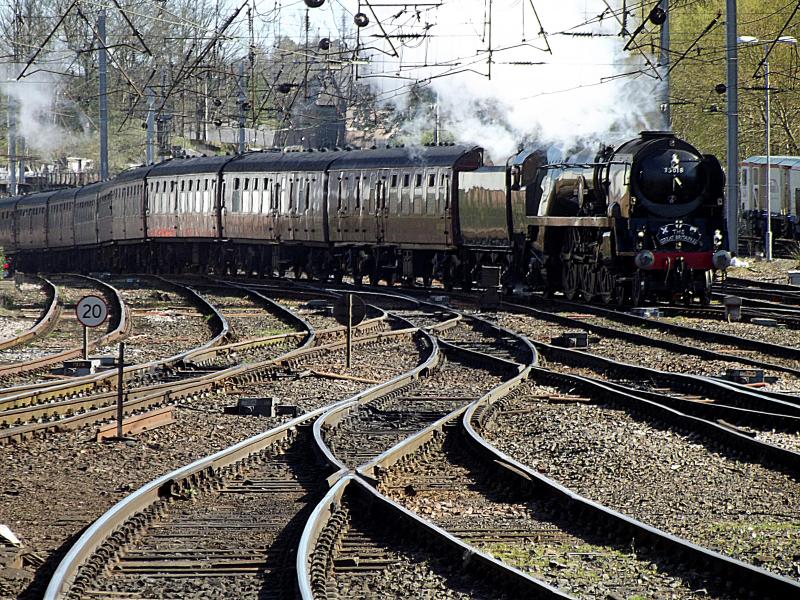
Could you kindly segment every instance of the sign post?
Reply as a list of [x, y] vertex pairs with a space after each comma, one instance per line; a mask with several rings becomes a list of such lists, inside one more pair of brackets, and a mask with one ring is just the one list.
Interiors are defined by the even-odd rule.
[[84, 360], [88, 360], [89, 356], [89, 340], [88, 329], [97, 327], [103, 324], [108, 317], [108, 306], [101, 297], [93, 295], [88, 295], [81, 298], [76, 306], [76, 316], [79, 322], [84, 326], [83, 337], [83, 356]]
[[351, 369], [352, 345], [352, 328], [360, 324], [364, 319], [366, 315], [366, 305], [360, 297], [349, 293], [336, 302], [333, 308], [333, 315], [339, 324], [346, 326], [346, 368]]
[[120, 439], [123, 437], [123, 403], [124, 391], [123, 386], [124, 368], [125, 342], [119, 342], [118, 365], [117, 400], [117, 438]]

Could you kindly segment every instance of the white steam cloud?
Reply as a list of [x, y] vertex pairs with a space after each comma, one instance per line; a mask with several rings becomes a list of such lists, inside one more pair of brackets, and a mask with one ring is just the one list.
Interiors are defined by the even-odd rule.
[[[396, 59], [383, 52], [370, 51], [369, 80], [380, 96], [406, 110], [407, 96], [399, 92], [411, 79], [426, 80], [438, 97], [443, 127], [460, 142], [481, 144], [495, 161], [502, 161], [524, 143], [553, 144], [565, 149], [602, 141], [608, 143], [637, 135], [640, 129], [660, 127], [660, 81], [640, 51], [623, 51], [627, 38], [618, 37], [622, 25], [601, 0], [533, 0], [548, 38], [542, 37], [529, 0], [495, 0], [492, 4], [492, 56], [491, 81], [488, 77], [488, 3], [483, 0], [449, 0], [436, 9], [416, 13], [410, 8], [402, 14], [378, 14], [384, 27], [400, 54]], [[411, 138], [433, 128], [429, 106], [404, 123], [404, 131]], [[372, 23], [362, 31], [362, 40], [391, 53], [388, 41], [368, 37], [380, 31]], [[422, 41], [407, 34], [423, 31], [428, 22], [429, 39]], [[560, 34], [567, 31], [594, 34], [586, 37]], [[637, 25], [630, 16], [627, 29], [632, 32]], [[612, 8], [618, 9], [621, 2], [611, 1]], [[548, 42], [553, 54], [546, 51]], [[654, 65], [656, 57], [648, 57]]]
[[17, 136], [25, 139], [26, 153], [38, 153], [42, 159], [53, 158], [56, 153], [73, 135], [58, 125], [54, 116], [57, 111], [57, 95], [61, 85], [57, 75], [40, 71], [27, 76], [21, 80], [15, 80], [23, 65], [5, 65], [0, 84], [0, 91], [6, 99], [13, 98], [16, 108]]

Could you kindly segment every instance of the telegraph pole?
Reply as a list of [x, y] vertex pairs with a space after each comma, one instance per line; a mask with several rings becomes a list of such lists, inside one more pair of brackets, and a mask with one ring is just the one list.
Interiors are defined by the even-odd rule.
[[665, 130], [672, 130], [671, 110], [670, 99], [670, 80], [669, 71], [671, 58], [670, 55], [670, 28], [669, 5], [669, 0], [662, 0], [661, 7], [667, 17], [662, 25], [661, 34], [661, 42], [660, 63], [664, 74], [663, 79], [663, 107]]
[[154, 152], [155, 106], [155, 94], [151, 87], [147, 87], [147, 97], [148, 109], [146, 125], [147, 129], [146, 156], [146, 164], [150, 165], [154, 163]]
[[100, 9], [97, 22], [99, 42], [100, 46], [99, 51], [99, 110], [100, 132], [100, 176], [101, 180], [107, 180], [109, 176], [108, 167], [108, 116], [107, 83], [107, 60], [106, 37], [106, 14], [105, 9]]
[[22, 135], [17, 138], [18, 166], [18, 174], [17, 185], [18, 187], [25, 182], [25, 158], [26, 146], [25, 139]]
[[739, 149], [738, 130], [738, 49], [737, 5], [736, 0], [727, 0], [726, 12], [727, 50], [727, 105], [728, 113], [727, 136], [727, 200], [726, 209], [728, 244], [730, 252], [738, 252], [739, 191], [738, 172]]
[[245, 108], [247, 97], [245, 89], [244, 74], [245, 65], [243, 60], [239, 66], [239, 91], [238, 95], [239, 113], [239, 126], [238, 153], [242, 155], [245, 151], [245, 131], [246, 117]]
[[[17, 121], [16, 117], [17, 105], [11, 86], [9, 86], [8, 99], [8, 154], [9, 158], [8, 171], [8, 185], [7, 187], [9, 195], [15, 195], [17, 192], [17, 166], [16, 162], [17, 150], [16, 142], [17, 138]], [[15, 2], [13, 39], [12, 46], [13, 58], [14, 64], [18, 62], [19, 23], [21, 18], [19, 4]]]
[[16, 101], [11, 90], [9, 90], [8, 97], [8, 153], [9, 157], [8, 178], [8, 193], [14, 196], [17, 192], [17, 182], [16, 155], [17, 151], [16, 144]]

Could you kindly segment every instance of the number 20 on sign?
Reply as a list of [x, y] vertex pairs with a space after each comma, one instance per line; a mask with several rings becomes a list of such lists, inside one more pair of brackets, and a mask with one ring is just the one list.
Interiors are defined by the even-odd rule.
[[80, 299], [76, 306], [76, 315], [79, 322], [84, 326], [83, 335], [83, 356], [84, 360], [88, 360], [89, 344], [88, 328], [92, 328], [100, 326], [108, 317], [108, 307], [103, 299], [97, 296], [89, 295]]
[[87, 327], [98, 327], [108, 318], [108, 308], [104, 300], [97, 296], [89, 295], [80, 299], [76, 306], [76, 314], [80, 323]]

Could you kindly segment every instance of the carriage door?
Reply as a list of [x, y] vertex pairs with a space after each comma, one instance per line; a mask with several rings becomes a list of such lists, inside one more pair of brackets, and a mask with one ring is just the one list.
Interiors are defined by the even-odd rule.
[[373, 171], [368, 174], [364, 173], [362, 176], [362, 217], [361, 221], [363, 230], [362, 238], [366, 243], [371, 243], [377, 240], [377, 218], [378, 194], [377, 185], [380, 179], [377, 173]]
[[376, 220], [375, 239], [378, 244], [384, 243], [386, 223], [388, 216], [387, 188], [389, 184], [389, 174], [385, 171], [380, 171], [376, 173], [375, 189], [374, 187], [375, 199], [374, 208]]
[[441, 227], [445, 240], [445, 244], [451, 243], [450, 235], [452, 228], [452, 218], [451, 213], [452, 209], [451, 186], [450, 170], [441, 170], [439, 174], [439, 197], [441, 220]]

